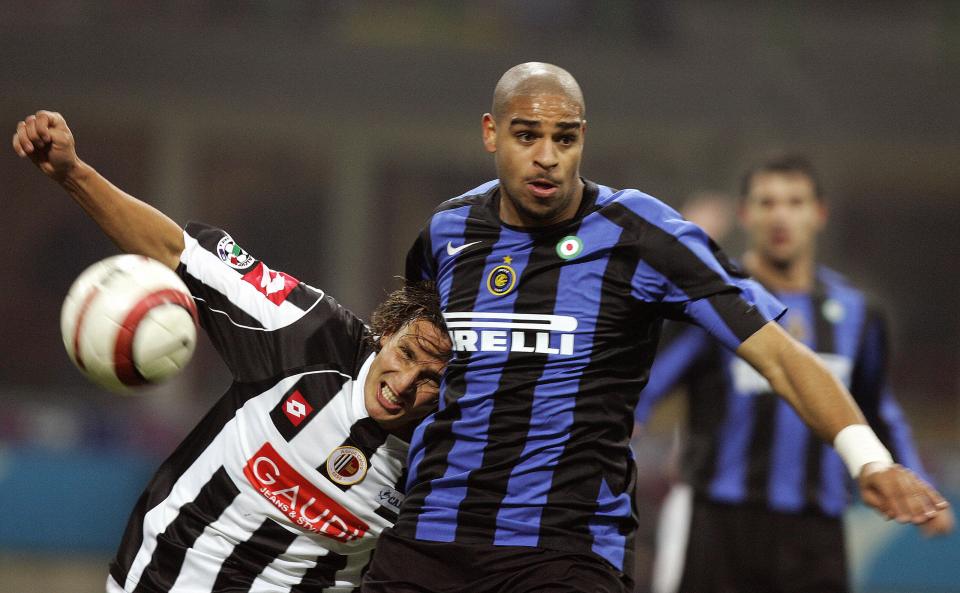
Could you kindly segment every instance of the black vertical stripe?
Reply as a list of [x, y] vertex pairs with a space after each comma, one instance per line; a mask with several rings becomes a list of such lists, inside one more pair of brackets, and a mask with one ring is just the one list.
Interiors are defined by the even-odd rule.
[[300, 583], [290, 588], [290, 593], [322, 593], [323, 589], [334, 586], [336, 582], [335, 576], [337, 572], [343, 570], [347, 564], [347, 556], [332, 552], [316, 558], [316, 564], [305, 572]]
[[[818, 353], [836, 353], [836, 326], [828, 320], [824, 314], [824, 305], [830, 297], [825, 286], [818, 279], [812, 297], [815, 344], [814, 350]], [[808, 439], [805, 464], [805, 498], [807, 507], [813, 509], [819, 509], [819, 493], [821, 486], [821, 460], [826, 446], [813, 431], [808, 431]]]
[[748, 448], [747, 471], [745, 479], [746, 495], [748, 500], [767, 500], [769, 475], [769, 468], [771, 461], [771, 451], [776, 431], [776, 413], [780, 399], [771, 391], [753, 395], [752, 433]]
[[866, 308], [858, 339], [857, 357], [853, 370], [850, 390], [863, 412], [866, 419], [884, 445], [891, 451], [896, 461], [903, 462], [899, 458], [900, 452], [894, 446], [890, 424], [880, 416], [884, 388], [887, 381], [889, 352], [888, 348], [886, 322], [880, 310], [873, 303], [863, 303]]
[[154, 593], [170, 590], [178, 576], [187, 550], [191, 548], [206, 526], [216, 521], [223, 512], [239, 494], [239, 490], [229, 477], [225, 469], [221, 466], [200, 490], [195, 500], [181, 507], [178, 515], [157, 538], [157, 546], [135, 589], [135, 593]]
[[[469, 541], [477, 543], [493, 543], [496, 531], [496, 512], [505, 496], [510, 475], [526, 444], [534, 398], [534, 391], [546, 365], [547, 355], [532, 361], [528, 353], [510, 352], [505, 363], [489, 417], [487, 439], [480, 465], [482, 472], [472, 472], [467, 479], [466, 493], [459, 507], [457, 522], [457, 540], [461, 539], [464, 528], [470, 532]], [[562, 263], [556, 254], [556, 243], [561, 236], [551, 235], [536, 238], [526, 265], [518, 281], [513, 309], [514, 313], [541, 313], [554, 310]], [[572, 228], [568, 234], [576, 234], [576, 229]]]
[[[403, 502], [396, 529], [402, 536], [413, 537], [416, 532], [416, 521], [425, 499], [431, 492], [431, 481], [443, 476], [448, 465], [447, 457], [456, 441], [451, 434], [453, 423], [460, 419], [460, 409], [456, 401], [466, 390], [465, 373], [471, 352], [456, 352], [448, 365], [445, 378], [444, 409], [436, 413], [431, 424], [426, 428], [423, 436], [424, 454], [416, 470], [417, 480]], [[464, 230], [464, 244], [482, 240], [482, 243], [459, 255], [454, 267], [445, 309], [455, 311], [474, 311], [478, 289], [482, 285], [485, 266], [476, 262], [483, 262], [492, 253], [494, 245], [499, 239], [500, 229], [486, 222], [486, 208], [482, 200], [486, 195], [472, 199]]]
[[[372, 462], [372, 457], [375, 451], [386, 442], [388, 434], [373, 418], [366, 417], [357, 421], [351, 426], [349, 434], [340, 446], [351, 446], [361, 450], [368, 464], [368, 472]], [[320, 473], [341, 490], [346, 491], [351, 488], [353, 484], [342, 484], [332, 479], [327, 469], [326, 459], [317, 469]]]
[[408, 251], [405, 263], [405, 280], [409, 283], [421, 282], [425, 277], [432, 278], [436, 275], [431, 264], [431, 258], [428, 257], [432, 250], [429, 225], [425, 230], [420, 233], [409, 251]]
[[282, 527], [268, 517], [249, 539], [237, 545], [223, 563], [212, 588], [213, 592], [228, 591], [232, 592], [249, 591], [256, 577], [275, 559], [284, 552], [296, 538], [296, 534]]
[[693, 365], [686, 375], [689, 379], [688, 395], [689, 401], [688, 420], [689, 432], [683, 453], [683, 479], [692, 485], [697, 494], [707, 493], [718, 472], [717, 461], [721, 446], [721, 432], [718, 427], [728, 413], [728, 395], [733, 389], [725, 363], [727, 355], [725, 349], [716, 342], [711, 343], [705, 355]]

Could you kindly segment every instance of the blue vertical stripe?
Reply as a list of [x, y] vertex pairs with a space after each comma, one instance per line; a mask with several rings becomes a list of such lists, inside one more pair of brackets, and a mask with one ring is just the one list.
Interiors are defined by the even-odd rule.
[[725, 351], [721, 357], [730, 389], [727, 395], [726, 413], [718, 430], [719, 438], [715, 467], [720, 468], [709, 485], [710, 496], [718, 501], [729, 502], [741, 502], [746, 494], [746, 478], [748, 466], [748, 453], [753, 431], [755, 401], [751, 394], [741, 394], [734, 389], [730, 371], [732, 355]]

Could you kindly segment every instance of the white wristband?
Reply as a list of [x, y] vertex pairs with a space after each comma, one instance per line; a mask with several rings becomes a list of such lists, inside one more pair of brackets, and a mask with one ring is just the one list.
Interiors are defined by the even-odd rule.
[[893, 459], [889, 451], [884, 446], [870, 427], [863, 424], [855, 424], [844, 427], [836, 436], [833, 443], [834, 447], [844, 462], [853, 478], [857, 479], [861, 470], [867, 463], [878, 462], [888, 465], [893, 465]]

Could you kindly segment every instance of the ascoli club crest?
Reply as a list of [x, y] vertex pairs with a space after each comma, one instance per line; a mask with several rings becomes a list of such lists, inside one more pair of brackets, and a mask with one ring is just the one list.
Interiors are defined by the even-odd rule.
[[353, 446], [346, 445], [335, 448], [326, 461], [327, 473], [331, 480], [339, 484], [346, 486], [357, 484], [365, 478], [368, 467], [368, 462], [362, 451]]

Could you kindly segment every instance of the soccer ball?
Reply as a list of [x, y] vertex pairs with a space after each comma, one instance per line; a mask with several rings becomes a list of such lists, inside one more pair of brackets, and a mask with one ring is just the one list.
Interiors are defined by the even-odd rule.
[[137, 386], [162, 382], [178, 373], [193, 355], [197, 337], [197, 309], [187, 287], [175, 272], [157, 261], [144, 256], [128, 254], [109, 257], [88, 267], [71, 286], [61, 310], [61, 332], [65, 347], [71, 360], [90, 380], [114, 392], [129, 393]]

